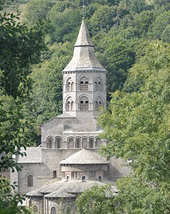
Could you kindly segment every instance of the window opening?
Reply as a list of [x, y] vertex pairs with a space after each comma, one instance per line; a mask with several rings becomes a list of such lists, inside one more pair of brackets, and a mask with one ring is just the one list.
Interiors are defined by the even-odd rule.
[[55, 207], [51, 207], [51, 214], [56, 214], [56, 208]]
[[95, 140], [91, 139], [89, 141], [89, 148], [93, 148], [94, 146], [94, 141]]
[[71, 109], [69, 110], [73, 110], [74, 102], [72, 100], [71, 105]]
[[69, 176], [67, 174], [66, 178], [66, 182], [70, 181], [69, 180]]
[[75, 148], [80, 148], [80, 139], [76, 139], [76, 143]]
[[55, 145], [57, 149], [58, 148], [61, 148], [61, 140], [62, 139], [58, 138], [57, 137]]
[[29, 187], [33, 187], [33, 176], [31, 175], [29, 175], [27, 179], [27, 186]]
[[100, 174], [98, 178], [99, 182], [103, 181], [102, 180], [102, 178]]
[[36, 205], [33, 206], [33, 211], [36, 213], [38, 213], [38, 206]]
[[47, 146], [47, 148], [52, 148], [52, 139], [48, 139]]
[[53, 178], [57, 178], [57, 171], [53, 171]]
[[85, 182], [86, 181], [86, 177], [84, 176], [82, 176], [82, 182]]

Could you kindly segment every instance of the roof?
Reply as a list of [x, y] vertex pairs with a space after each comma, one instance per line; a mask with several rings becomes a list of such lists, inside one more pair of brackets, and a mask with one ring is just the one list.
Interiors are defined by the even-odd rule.
[[84, 19], [82, 19], [82, 23], [80, 29], [76, 43], [74, 46], [74, 47], [79, 46], [94, 46], [91, 41], [88, 30], [87, 30]]
[[27, 147], [26, 150], [23, 148], [22, 147], [21, 152], [26, 154], [26, 157], [24, 154], [23, 156], [19, 155], [17, 161], [19, 163], [42, 163], [42, 151], [41, 147]]
[[97, 152], [92, 150], [83, 149], [78, 152], [72, 155], [64, 160], [61, 161], [60, 164], [107, 164], [108, 162], [105, 158], [101, 157]]
[[[76, 197], [77, 194], [81, 194], [84, 190], [88, 189], [96, 185], [99, 186], [103, 186], [107, 184], [105, 183], [95, 181], [87, 180], [85, 181], [87, 182], [83, 182], [80, 180], [71, 180], [67, 182], [64, 180], [60, 181], [58, 181], [54, 183], [37, 190], [30, 192], [26, 194], [28, 197], [33, 196], [41, 196], [45, 195], [46, 198], [57, 198], [72, 197]], [[118, 191], [116, 187], [114, 182], [109, 181], [106, 183], [111, 183], [112, 187], [112, 191], [116, 193]]]
[[94, 47], [92, 43], [87, 29], [85, 23], [84, 19], [83, 18], [82, 22], [78, 36], [76, 43], [74, 47], [74, 51], [72, 59], [63, 71], [63, 72], [68, 71], [88, 71], [86, 70], [102, 71], [107, 72], [97, 59], [95, 55]]

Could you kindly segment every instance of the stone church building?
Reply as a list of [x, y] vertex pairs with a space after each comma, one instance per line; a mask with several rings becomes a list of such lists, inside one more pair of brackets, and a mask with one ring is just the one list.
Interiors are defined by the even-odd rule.
[[100, 107], [106, 108], [106, 70], [97, 59], [95, 55], [94, 47], [89, 36], [84, 20], [82, 22], [76, 43], [74, 46], [74, 51], [72, 59], [63, 71], [63, 114], [51, 119], [41, 126], [41, 145], [38, 147], [27, 147], [26, 152], [27, 156], [22, 156], [16, 157], [16, 161], [23, 167], [22, 171], [11, 173], [11, 183], [17, 182], [18, 186], [18, 193], [27, 195], [27, 206], [32, 206], [35, 213], [50, 214], [58, 214], [60, 209], [70, 214], [70, 209], [75, 209], [74, 204], [76, 197], [86, 189], [96, 185], [102, 186], [107, 183], [111, 183], [114, 192], [116, 192], [115, 181], [119, 178], [125, 176], [129, 171], [128, 167], [123, 166], [121, 161], [114, 158], [107, 161], [98, 154], [98, 148], [102, 145], [107, 145], [107, 142], [99, 137], [102, 132], [101, 128], [97, 123], [97, 118]]

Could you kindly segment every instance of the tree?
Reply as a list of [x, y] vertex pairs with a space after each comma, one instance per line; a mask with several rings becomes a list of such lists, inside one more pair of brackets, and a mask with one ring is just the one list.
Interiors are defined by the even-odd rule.
[[[21, 152], [21, 147], [25, 147], [30, 145], [32, 131], [31, 130], [32, 126], [31, 122], [32, 118], [27, 121], [24, 117], [24, 113], [25, 103], [29, 101], [29, 96], [31, 88], [30, 69], [30, 64], [37, 61], [39, 57], [41, 49], [45, 47], [43, 40], [44, 31], [44, 27], [41, 23], [30, 29], [29, 29], [18, 21], [19, 19], [18, 15], [16, 15], [4, 12], [0, 14], [0, 90], [0, 156], [0, 171], [6, 170], [9, 168], [18, 170], [20, 169], [14, 160], [12, 155], [23, 155]], [[18, 207], [18, 202], [22, 203], [22, 197], [17, 194], [11, 194], [11, 187], [5, 179], [1, 178], [0, 199], [0, 212], [5, 214], [8, 213], [27, 213], [26, 209], [22, 207]]]
[[[110, 214], [114, 214], [115, 212], [116, 205], [115, 202], [116, 202], [115, 197], [112, 193], [111, 188], [109, 185], [101, 187], [95, 186], [90, 189], [87, 190], [81, 194], [82, 195], [78, 197], [76, 201], [77, 210], [77, 214], [106, 214], [104, 213]], [[87, 201], [86, 202], [86, 203], [83, 202]], [[107, 201], [106, 199], [107, 197]]]
[[37, 119], [36, 124], [38, 126], [44, 122], [56, 116], [62, 112], [62, 83], [63, 79], [62, 75], [62, 71], [68, 63], [71, 58], [72, 53], [71, 44], [68, 42], [63, 44], [59, 43], [60, 44], [55, 44], [50, 48], [51, 54], [51, 58], [43, 61], [42, 63], [38, 64], [33, 67], [33, 72], [31, 76], [34, 82], [33, 85], [32, 99], [32, 103], [35, 107], [34, 117]]
[[[99, 123], [103, 127], [104, 131], [101, 137], [107, 139], [109, 143], [107, 147], [102, 147], [102, 152], [109, 158], [114, 155], [118, 158], [122, 158], [126, 161], [131, 160], [132, 174], [125, 178], [119, 180], [117, 184], [119, 192], [115, 199], [116, 206], [115, 213], [130, 213], [135, 214], [140, 213], [144, 214], [155, 213], [168, 213], [170, 208], [169, 197], [169, 181], [170, 177], [169, 172], [169, 157], [170, 135], [170, 87], [170, 75], [169, 71], [170, 61], [170, 45], [156, 41], [141, 44], [138, 54], [137, 61], [130, 71], [127, 81], [126, 90], [118, 91], [112, 94], [112, 97], [108, 111], [100, 116]], [[77, 204], [81, 207], [86, 207], [91, 199], [85, 202], [85, 206]], [[107, 206], [105, 212], [107, 214]], [[81, 200], [82, 195], [78, 200]], [[108, 199], [105, 199], [106, 204]]]

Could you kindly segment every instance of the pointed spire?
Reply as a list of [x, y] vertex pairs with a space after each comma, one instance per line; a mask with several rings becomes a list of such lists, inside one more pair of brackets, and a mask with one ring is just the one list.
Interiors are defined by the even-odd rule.
[[84, 19], [82, 19], [82, 23], [80, 29], [76, 43], [74, 47], [81, 46], [94, 46], [91, 41], [88, 30], [87, 30]]
[[97, 59], [95, 55], [94, 46], [91, 41], [88, 31], [86, 27], [84, 19], [82, 19], [82, 23], [80, 29], [76, 43], [74, 47], [74, 51], [72, 59], [63, 71], [63, 72], [68, 71], [74, 71], [95, 70], [106, 71]]

